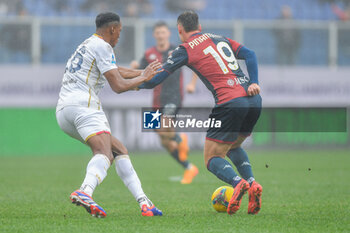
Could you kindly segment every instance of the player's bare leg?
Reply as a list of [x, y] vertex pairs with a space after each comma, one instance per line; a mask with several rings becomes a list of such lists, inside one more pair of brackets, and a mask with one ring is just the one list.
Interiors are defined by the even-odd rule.
[[141, 183], [136, 172], [133, 167], [126, 148], [119, 140], [112, 136], [111, 137], [112, 142], [111, 146], [113, 153], [115, 157], [115, 168], [118, 175], [132, 194], [136, 200], [139, 204], [143, 216], [161, 216], [163, 212], [156, 208], [152, 202], [148, 198], [145, 194], [142, 188]]
[[111, 137], [108, 133], [104, 133], [93, 136], [88, 139], [87, 143], [90, 147], [93, 153], [93, 157], [88, 164], [85, 178], [82, 184], [80, 189], [73, 192], [70, 197], [74, 204], [83, 206], [92, 216], [99, 217], [106, 217], [106, 212], [92, 199], [92, 195], [95, 189], [104, 179], [107, 175], [107, 171], [111, 164], [113, 160], [113, 156], [111, 150]]
[[205, 141], [204, 155], [205, 163], [209, 171], [218, 177], [218, 178], [234, 187], [234, 192], [228, 206], [227, 210], [228, 214], [232, 214], [238, 211], [240, 207], [241, 200], [243, 196], [249, 189], [249, 184], [243, 179], [239, 177], [233, 169], [231, 165], [225, 158], [226, 154], [232, 145], [230, 144], [221, 143], [209, 140]]
[[193, 164], [188, 161], [188, 155], [189, 149], [188, 142], [186, 134], [177, 134], [173, 128], [168, 128], [166, 129], [162, 129], [156, 131], [160, 138], [163, 146], [169, 153], [178, 163], [184, 167], [185, 171], [183, 177], [181, 181], [182, 184], [190, 184], [193, 180], [196, 175], [198, 175], [198, 168]]

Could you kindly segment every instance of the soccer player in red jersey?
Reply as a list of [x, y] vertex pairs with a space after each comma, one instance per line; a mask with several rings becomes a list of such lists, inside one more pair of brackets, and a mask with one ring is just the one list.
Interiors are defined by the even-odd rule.
[[[183, 133], [181, 134], [177, 133], [174, 128], [170, 127], [166, 129], [156, 130], [156, 131], [160, 138], [163, 146], [169, 153], [185, 170], [181, 183], [184, 184], [190, 184], [194, 178], [198, 173], [198, 168], [193, 164], [188, 161], [188, 155], [189, 149], [187, 135]], [[177, 115], [176, 114], [178, 110], [182, 105], [183, 95], [183, 77], [180, 69], [173, 72], [170, 78], [154, 88], [153, 97], [153, 109], [162, 109], [162, 112], [169, 116]], [[169, 56], [176, 47], [170, 43], [170, 39], [171, 33], [166, 23], [161, 21], [154, 25], [153, 30], [153, 36], [156, 42], [156, 45], [151, 47], [145, 51], [144, 55], [140, 62], [134, 61], [130, 64], [133, 69], [139, 68], [143, 69], [156, 60], [163, 62], [165, 62]], [[193, 91], [197, 77], [195, 76], [191, 79], [191, 83], [187, 87], [187, 91], [189, 92]]]
[[[237, 42], [226, 37], [209, 33], [202, 33], [197, 14], [192, 11], [187, 11], [178, 16], [177, 25], [180, 39], [183, 43], [173, 51], [163, 66], [164, 71], [158, 74], [149, 81], [142, 84], [138, 88], [152, 88], [160, 83], [181, 66], [186, 65], [193, 70], [212, 93], [216, 104], [209, 117], [221, 121], [221, 128], [210, 127], [207, 132], [204, 151], [204, 158], [207, 169], [220, 179], [234, 187], [234, 192], [227, 208], [228, 215], [235, 213], [240, 207], [242, 197], [248, 190], [249, 196], [248, 214], [257, 214], [261, 207], [262, 186], [255, 181], [247, 154], [241, 147], [242, 142], [250, 135], [260, 115], [261, 105], [260, 88], [258, 82], [258, 69], [256, 56], [254, 52]], [[236, 59], [243, 59], [246, 63], [249, 77], [243, 73]], [[230, 163], [224, 158], [227, 156], [233, 162], [242, 178], [236, 174]]]

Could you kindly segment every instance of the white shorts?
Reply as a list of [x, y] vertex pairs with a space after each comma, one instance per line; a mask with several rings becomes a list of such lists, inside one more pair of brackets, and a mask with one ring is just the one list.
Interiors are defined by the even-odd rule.
[[67, 106], [62, 109], [56, 112], [56, 117], [58, 124], [63, 131], [70, 136], [84, 143], [91, 137], [102, 133], [106, 133], [111, 134], [111, 132], [109, 124], [105, 114], [103, 111], [85, 107], [79, 106]]

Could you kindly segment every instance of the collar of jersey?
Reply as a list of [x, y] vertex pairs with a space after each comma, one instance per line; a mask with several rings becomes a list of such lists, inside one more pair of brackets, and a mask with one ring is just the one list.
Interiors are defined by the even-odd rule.
[[196, 36], [202, 34], [202, 32], [198, 32], [193, 34], [190, 36], [190, 38], [194, 36]]
[[103, 37], [95, 33], [92, 35], [99, 37], [101, 39], [103, 39]]
[[199, 35], [203, 34], [201, 33], [203, 32], [198, 32], [193, 34], [185, 41], [187, 42], [193, 37]]

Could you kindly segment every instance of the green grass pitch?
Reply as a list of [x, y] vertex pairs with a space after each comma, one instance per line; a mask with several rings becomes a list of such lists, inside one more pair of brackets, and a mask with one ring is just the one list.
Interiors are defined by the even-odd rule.
[[147, 218], [141, 216], [138, 205], [117, 175], [113, 166], [104, 182], [99, 186], [94, 194], [94, 199], [107, 211], [107, 218], [103, 219], [92, 218], [83, 208], [70, 204], [69, 196], [82, 182], [89, 156], [72, 156], [40, 157], [34, 156], [12, 157], [0, 157], [0, 232], [153, 232], [304, 232], [350, 232], [350, 188], [349, 184], [350, 176], [349, 166], [350, 162], [350, 152], [346, 150], [280, 150], [248, 151], [256, 178], [264, 187], [262, 209], [257, 216], [247, 215], [247, 195], [243, 199], [241, 209], [233, 216], [215, 212], [210, 203], [211, 194], [218, 186], [225, 185], [205, 169], [201, 152], [192, 152], [190, 158], [200, 168], [200, 173], [191, 185], [182, 185], [178, 182], [171, 181], [170, 177], [181, 176], [183, 171], [166, 152], [148, 153], [131, 153], [133, 164], [141, 180], [145, 192], [158, 207], [163, 210], [164, 216]]

